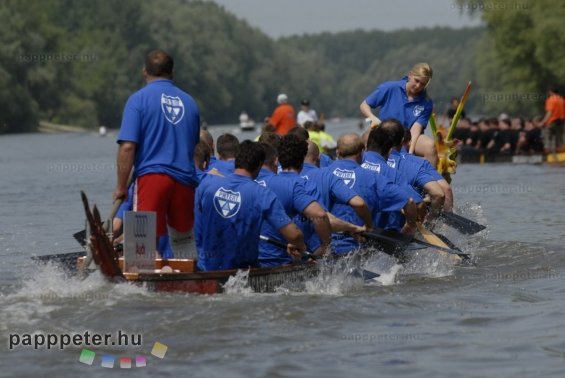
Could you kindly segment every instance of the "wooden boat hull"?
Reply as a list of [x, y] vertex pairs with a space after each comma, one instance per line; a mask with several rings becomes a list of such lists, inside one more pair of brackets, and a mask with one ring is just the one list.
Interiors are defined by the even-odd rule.
[[[225, 292], [226, 282], [237, 274], [239, 270], [223, 270], [225, 271], [201, 272], [188, 273], [184, 272], [172, 273], [123, 273], [126, 281], [142, 285], [152, 291], [167, 292], [179, 292], [203, 294], [215, 294]], [[254, 292], [273, 292], [281, 286], [299, 288], [307, 280], [316, 276], [319, 270], [315, 263], [304, 263], [306, 264], [289, 265], [272, 268], [252, 268], [248, 271], [247, 284]]]
[[[235, 277], [240, 270], [235, 269], [206, 272], [194, 271], [194, 262], [190, 260], [165, 260], [157, 259], [156, 264], [156, 271], [135, 273], [127, 272], [123, 273], [126, 282], [142, 285], [152, 291], [167, 292], [179, 292], [203, 294], [213, 294], [225, 292], [225, 285], [231, 277]], [[278, 288], [282, 286], [299, 289], [305, 281], [314, 277], [319, 273], [319, 266], [314, 262], [296, 264], [270, 268], [252, 268], [245, 272], [247, 276], [247, 284], [255, 292], [273, 292]], [[58, 265], [70, 274], [76, 274], [84, 264], [86, 253], [82, 251], [62, 254], [36, 256], [32, 259], [39, 263], [52, 263]], [[184, 268], [193, 271], [189, 272], [160, 272], [164, 266], [168, 266], [175, 270]], [[123, 261], [120, 259], [120, 268]]]

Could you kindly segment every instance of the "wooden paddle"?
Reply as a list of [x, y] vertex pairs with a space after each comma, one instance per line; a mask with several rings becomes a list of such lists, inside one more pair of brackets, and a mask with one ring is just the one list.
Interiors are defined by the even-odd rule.
[[430, 231], [425, 228], [421, 223], [422, 222], [417, 222], [417, 226], [418, 230], [422, 235], [426, 241], [432, 245], [431, 247], [435, 249], [439, 253], [445, 256], [451, 260], [455, 262], [459, 262], [470, 259], [470, 257], [468, 254], [464, 254], [458, 253], [450, 249], [448, 245], [441, 240], [440, 238]]
[[[383, 230], [378, 228], [374, 231], [361, 233], [360, 235], [368, 239], [388, 242], [391, 243], [396, 243], [400, 248], [405, 249], [410, 243], [418, 244], [429, 248], [433, 248], [446, 253], [459, 256], [465, 260], [470, 258], [470, 255], [461, 252], [459, 249], [451, 248], [440, 240], [438, 241], [444, 244], [442, 246], [437, 243], [433, 243], [428, 241], [423, 241], [406, 234], [402, 234], [392, 230]], [[395, 254], [389, 253], [385, 251], [385, 253], [396, 257]]]
[[[348, 272], [353, 275], [361, 277], [365, 280], [369, 280], [380, 276], [380, 274], [374, 272], [359, 268], [353, 268]], [[263, 235], [260, 235], [260, 239], [270, 244], [286, 250], [287, 248], [287, 244], [281, 241], [273, 239]], [[319, 258], [311, 253], [307, 251], [305, 254], [308, 258], [311, 258], [315, 260]]]

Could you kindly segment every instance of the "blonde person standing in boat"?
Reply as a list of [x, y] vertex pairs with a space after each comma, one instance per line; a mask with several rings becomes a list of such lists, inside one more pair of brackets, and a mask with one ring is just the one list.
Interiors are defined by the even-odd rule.
[[[437, 166], [437, 153], [433, 140], [427, 136], [423, 134], [425, 128], [431, 115], [433, 107], [433, 101], [427, 96], [426, 89], [433, 77], [433, 69], [426, 63], [418, 63], [412, 67], [407, 76], [397, 81], [391, 81], [380, 84], [360, 105], [360, 109], [363, 115], [371, 119], [371, 126], [376, 127], [381, 123], [380, 119], [387, 119], [391, 118], [399, 120], [405, 128], [410, 130], [411, 136], [410, 153], [425, 157], [433, 166]], [[373, 114], [372, 109], [380, 107], [379, 118]]]

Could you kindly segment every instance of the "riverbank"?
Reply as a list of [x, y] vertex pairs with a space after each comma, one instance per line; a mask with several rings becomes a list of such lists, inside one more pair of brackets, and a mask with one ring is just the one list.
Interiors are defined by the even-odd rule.
[[77, 126], [57, 124], [45, 121], [40, 121], [37, 131], [41, 133], [64, 133], [73, 132], [78, 133], [91, 132], [92, 130]]

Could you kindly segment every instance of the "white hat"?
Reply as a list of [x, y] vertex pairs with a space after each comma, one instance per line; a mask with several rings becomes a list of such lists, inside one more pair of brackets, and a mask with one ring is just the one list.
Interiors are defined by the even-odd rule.
[[280, 94], [279, 94], [277, 98], [277, 102], [280, 104], [287, 102], [288, 98], [286, 94], [282, 93]]
[[505, 120], [505, 119], [509, 120], [511, 118], [505, 113], [501, 113], [498, 118], [499, 121]]

